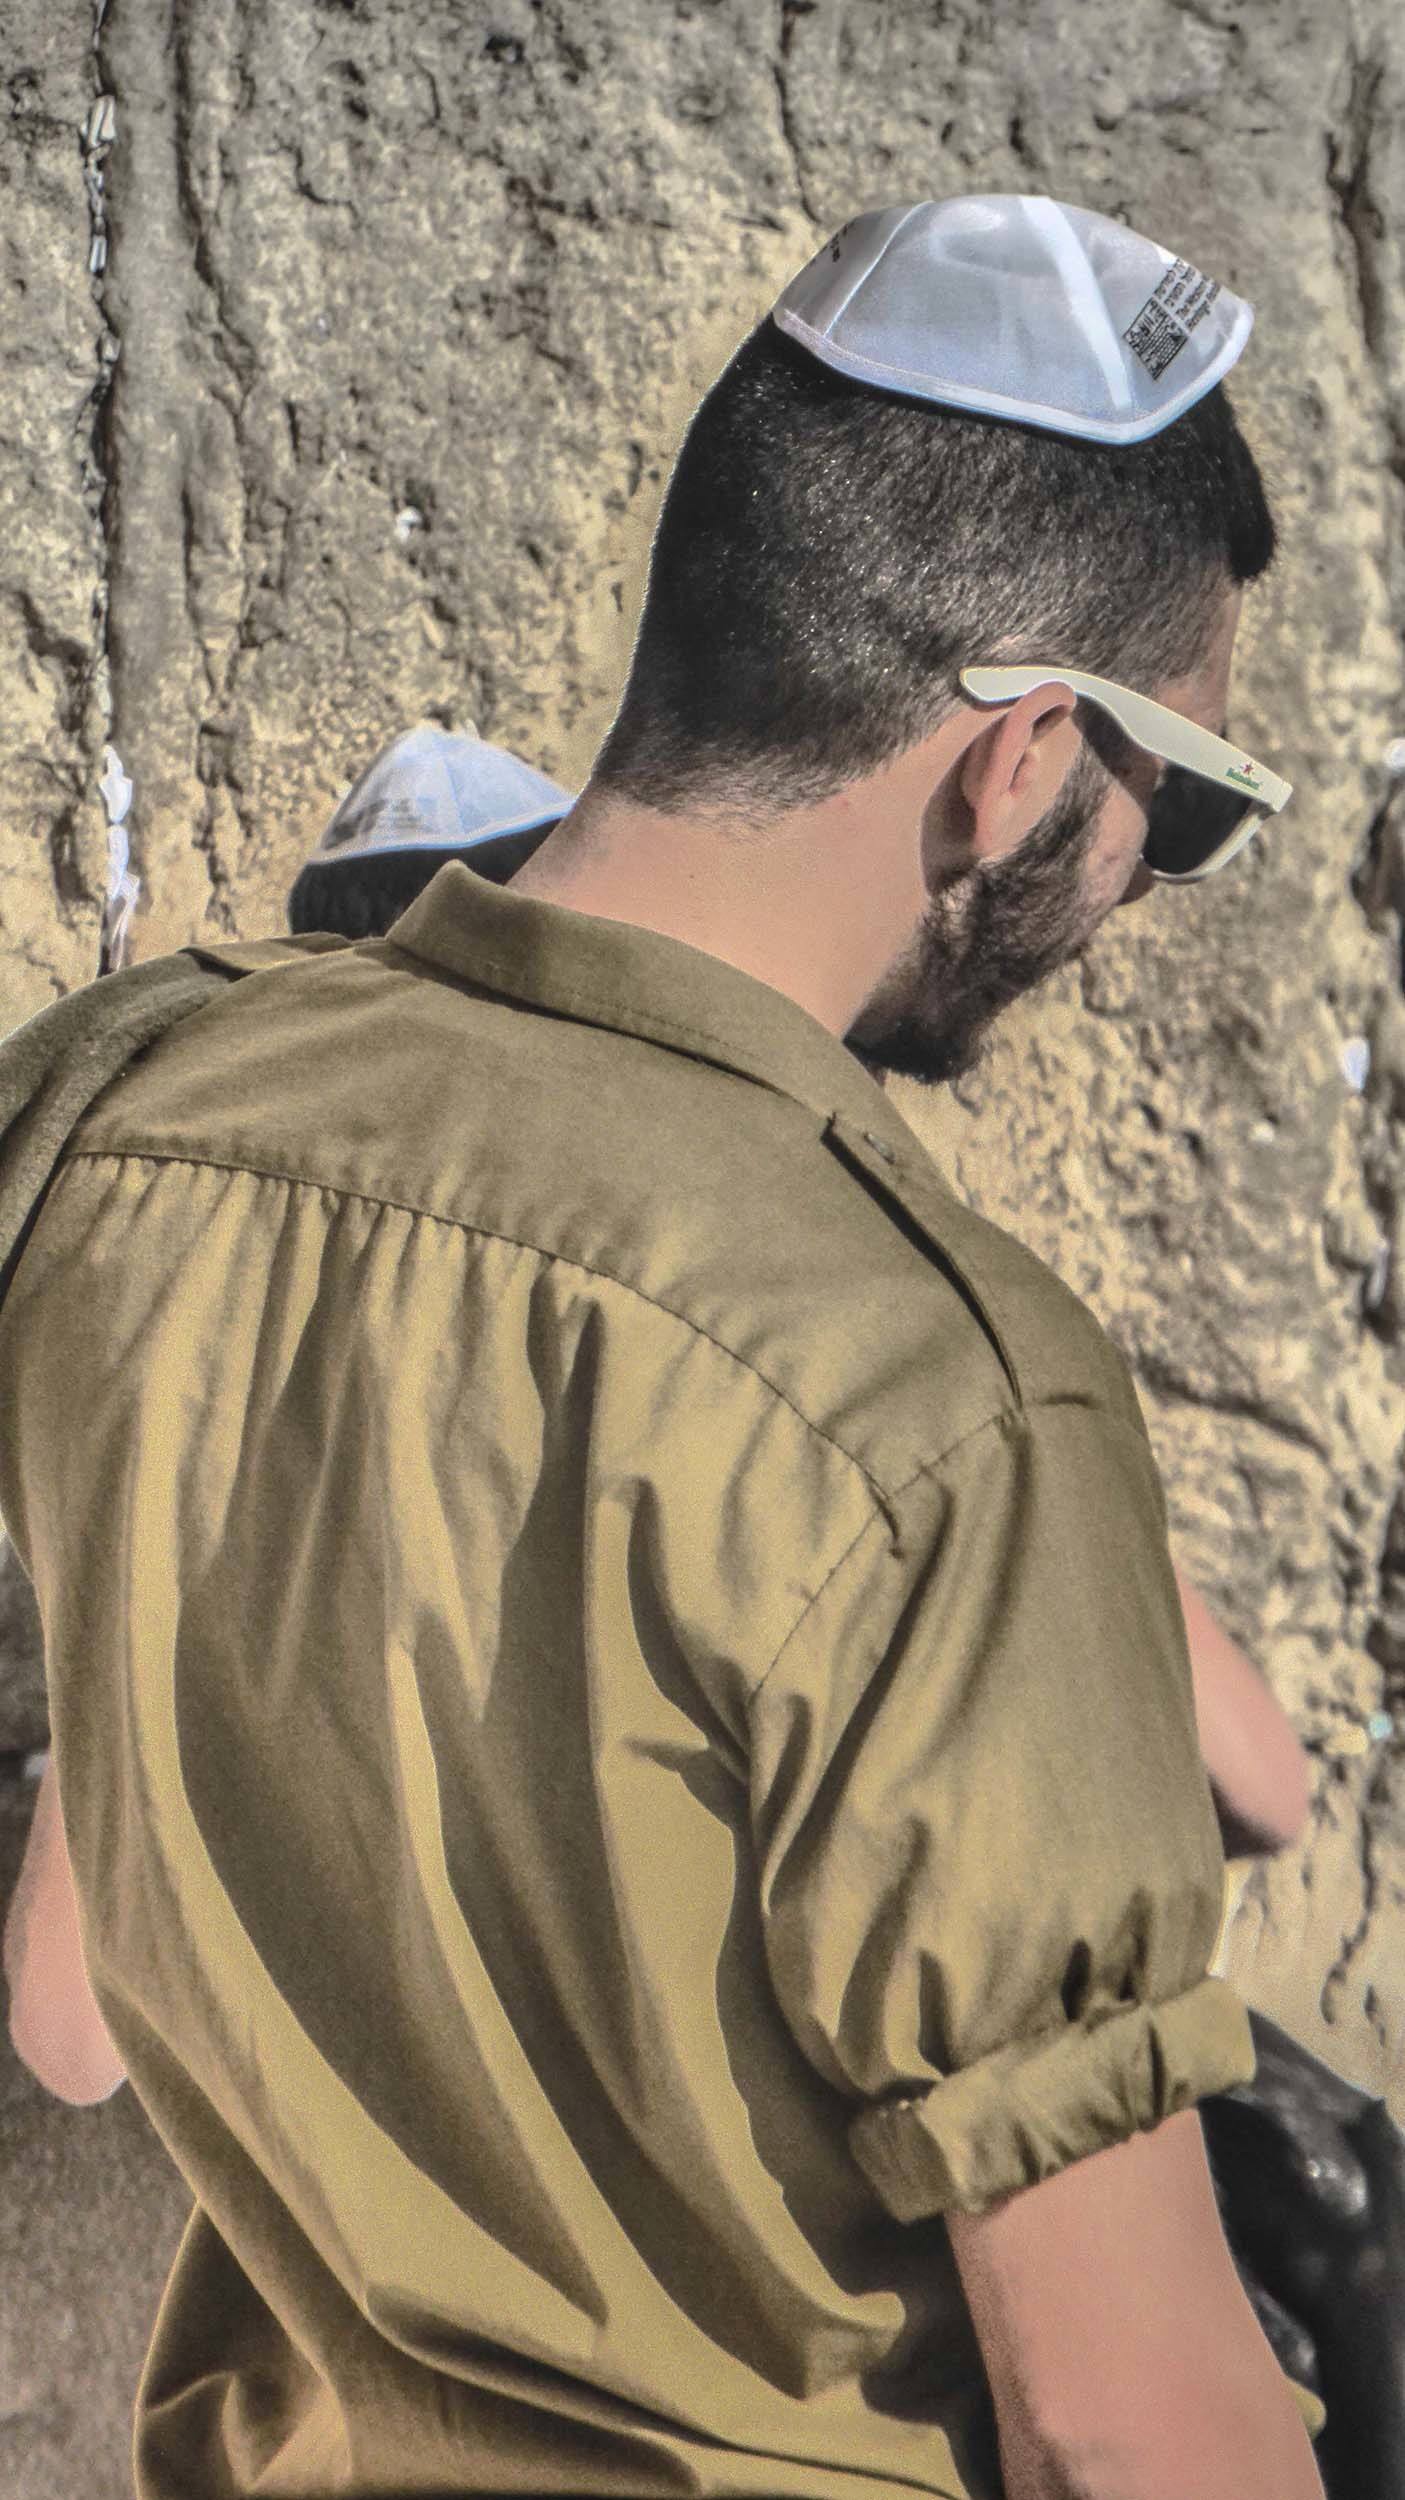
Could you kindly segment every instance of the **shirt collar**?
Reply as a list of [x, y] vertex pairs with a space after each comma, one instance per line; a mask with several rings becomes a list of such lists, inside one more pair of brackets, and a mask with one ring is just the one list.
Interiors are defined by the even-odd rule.
[[444, 972], [536, 1008], [614, 1029], [738, 1073], [802, 1103], [823, 1124], [870, 1132], [885, 1163], [918, 1158], [932, 1168], [919, 1140], [860, 1061], [800, 1003], [738, 967], [672, 936], [583, 912], [496, 884], [456, 860], [448, 861], [386, 932], [385, 941]]

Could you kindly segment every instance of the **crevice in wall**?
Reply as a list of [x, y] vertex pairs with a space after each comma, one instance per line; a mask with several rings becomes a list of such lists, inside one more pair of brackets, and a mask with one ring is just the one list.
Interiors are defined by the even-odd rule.
[[[1364, 32], [1352, 25], [1338, 80], [1339, 103], [1325, 133], [1325, 182], [1350, 253], [1363, 344], [1378, 381], [1388, 444], [1388, 471], [1393, 482], [1405, 487], [1405, 406], [1396, 390], [1386, 340], [1389, 242], [1386, 217], [1375, 180], [1375, 151], [1379, 132], [1391, 106], [1383, 94], [1387, 76], [1386, 37], [1381, 25]], [[1405, 985], [1405, 786], [1397, 773], [1367, 827], [1352, 879], [1353, 894], [1377, 934], [1394, 916], [1397, 978]], [[1398, 528], [1387, 532], [1387, 554], [1397, 624], [1405, 640], [1405, 563], [1400, 556]]]
[[[1350, 1932], [1343, 1936], [1341, 1948], [1322, 1985], [1319, 2002], [1324, 2019], [1333, 2025], [1343, 2010], [1354, 1966], [1369, 1938], [1380, 1903], [1382, 1884], [1376, 1853], [1377, 1825], [1390, 1819], [1390, 1782], [1383, 1766], [1375, 1771], [1355, 1817], [1356, 1843], [1362, 1886], [1362, 1904], [1359, 1918]], [[1386, 2044], [1385, 2031], [1378, 2011], [1371, 2023], [1383, 2048]]]
[[[1383, 91], [1388, 67], [1381, 28], [1362, 36], [1353, 25], [1339, 76], [1340, 104], [1325, 133], [1325, 179], [1350, 253], [1363, 344], [1379, 384], [1391, 479], [1405, 487], [1405, 407], [1395, 390], [1385, 338], [1387, 291], [1387, 222], [1374, 179], [1374, 150], [1384, 114]], [[1370, 926], [1380, 935], [1394, 918], [1397, 979], [1405, 986], [1405, 784], [1397, 771], [1366, 829], [1352, 878], [1352, 891]], [[1398, 551], [1398, 530], [1386, 533], [1396, 622], [1405, 640], [1405, 565]]]
[[[209, 301], [210, 394], [227, 416], [241, 484], [235, 521], [242, 577], [239, 602], [241, 623], [248, 616], [254, 586], [250, 575], [250, 525], [245, 416], [258, 373], [258, 350], [238, 325], [209, 232], [210, 208], [195, 177], [196, 147], [194, 121], [200, 84], [192, 56], [197, 34], [187, 11], [178, 11], [170, 60], [177, 209], [189, 243], [193, 272]], [[201, 818], [191, 839], [203, 859], [210, 884], [210, 910], [223, 936], [239, 936], [238, 917], [230, 892], [231, 875], [220, 844], [221, 799], [228, 804], [242, 849], [252, 832], [241, 790], [229, 772], [229, 716], [243, 633], [217, 667], [195, 589], [198, 546], [203, 519], [194, 478], [188, 478], [181, 493], [181, 571], [191, 643], [205, 681], [205, 704], [196, 728], [195, 769], [205, 794]], [[209, 488], [199, 488], [200, 505]]]
[[1373, 932], [1387, 936], [1393, 932], [1397, 974], [1401, 987], [1405, 989], [1405, 771], [1396, 769], [1385, 795], [1364, 832], [1351, 878], [1352, 893]]
[[1165, 1402], [1244, 1420], [1323, 1461], [1331, 1462], [1329, 1442], [1305, 1420], [1264, 1398], [1253, 1386], [1240, 1392], [1228, 1387], [1209, 1387], [1185, 1380], [1166, 1356], [1139, 1345], [1127, 1350], [1138, 1384]]
[[125, 802], [117, 809], [114, 794], [124, 786], [123, 768], [112, 744], [113, 724], [110, 631], [111, 562], [116, 513], [115, 460], [112, 431], [112, 399], [122, 344], [108, 305], [106, 284], [109, 246], [104, 177], [106, 164], [117, 139], [117, 104], [104, 54], [103, 33], [108, 0], [94, 0], [91, 64], [93, 100], [82, 134], [85, 183], [89, 206], [89, 271], [91, 288], [100, 316], [95, 380], [79, 418], [81, 487], [93, 524], [99, 564], [93, 602], [90, 684], [100, 707], [104, 745], [102, 790], [109, 818], [107, 873], [99, 941], [99, 965], [110, 969], [121, 960], [121, 942], [136, 887], [135, 875], [129, 871]]
[[781, 130], [790, 160], [800, 204], [806, 214], [817, 227], [822, 221], [820, 213], [809, 192], [806, 168], [796, 132], [790, 96], [790, 65], [796, 21], [813, 12], [818, 0], [780, 0], [780, 23], [777, 55], [773, 67]]
[[[1348, 249], [1362, 343], [1377, 385], [1386, 444], [1384, 565], [1405, 682], [1405, 560], [1402, 556], [1402, 490], [1405, 486], [1405, 401], [1399, 389], [1389, 333], [1392, 294], [1398, 285], [1376, 154], [1397, 108], [1391, 90], [1391, 40], [1386, 21], [1373, 9], [1353, 9], [1325, 141], [1327, 193]], [[1362, 1185], [1384, 1246], [1362, 1310], [1363, 1330], [1380, 1343], [1389, 1376], [1399, 1380], [1405, 1356], [1405, 1281], [1400, 1274], [1402, 1171], [1397, 1094], [1372, 1084], [1367, 1095], [1381, 1095], [1365, 1124], [1361, 1142]], [[1368, 928], [1388, 948], [1378, 1022], [1388, 1015], [1391, 985], [1405, 987], [1405, 744], [1397, 734], [1383, 757], [1387, 783], [1364, 832], [1351, 873], [1351, 892]], [[1396, 1718], [1395, 1732], [1385, 1740], [1388, 1755], [1399, 1747], [1402, 1682], [1398, 1652], [1401, 1572], [1401, 1522], [1405, 1515], [1404, 1448], [1397, 1459], [1397, 1495], [1374, 1567], [1374, 1600], [1365, 1646], [1384, 1669], [1384, 1718]], [[1388, 1779], [1379, 1773], [1360, 1802], [1358, 1821], [1363, 1900], [1360, 1922], [1344, 1942], [1319, 2000], [1328, 2021], [1340, 2007], [1378, 1906], [1377, 1841], [1389, 1837], [1393, 1812]]]
[[1353, 258], [1364, 346], [1380, 374], [1391, 445], [1391, 465], [1395, 475], [1405, 480], [1405, 413], [1393, 406], [1384, 364], [1382, 343], [1385, 293], [1381, 264], [1387, 224], [1372, 181], [1372, 153], [1378, 121], [1386, 61], [1375, 42], [1359, 49], [1353, 35], [1345, 64], [1346, 102], [1338, 123], [1326, 131], [1326, 179]]

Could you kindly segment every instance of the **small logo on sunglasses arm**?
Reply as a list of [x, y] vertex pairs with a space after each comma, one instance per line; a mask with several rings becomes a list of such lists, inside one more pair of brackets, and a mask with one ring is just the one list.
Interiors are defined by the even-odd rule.
[[1249, 765], [1226, 767], [1227, 778], [1239, 782], [1248, 790], [1257, 792], [1261, 786], [1258, 776]]

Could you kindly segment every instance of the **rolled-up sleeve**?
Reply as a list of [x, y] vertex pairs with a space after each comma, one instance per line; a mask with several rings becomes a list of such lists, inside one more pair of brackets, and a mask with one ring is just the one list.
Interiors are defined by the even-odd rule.
[[766, 1949], [773, 1985], [796, 2040], [821, 2074], [852, 2101], [851, 2149], [883, 2203], [899, 2219], [985, 2207], [1254, 2074], [1253, 2040], [1242, 2001], [1209, 1970], [1221, 1920], [1224, 1859], [1197, 1736], [1186, 1634], [1168, 1548], [1164, 1497], [1145, 1428], [1102, 1405], [1068, 1400], [995, 1415], [905, 1489], [898, 1539], [878, 1516], [833, 1566], [752, 1698], [752, 1808]]

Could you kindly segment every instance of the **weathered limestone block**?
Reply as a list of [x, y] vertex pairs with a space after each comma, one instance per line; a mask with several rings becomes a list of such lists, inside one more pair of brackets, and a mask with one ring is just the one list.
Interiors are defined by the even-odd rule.
[[103, 728], [100, 484], [91, 449], [107, 373], [104, 326], [90, 276], [93, 224], [85, 183], [83, 134], [97, 90], [91, 55], [92, 11], [73, 0], [8, 0], [0, 35], [0, 645], [0, 1029], [8, 1029], [90, 975], [96, 964], [96, 910], [102, 887], [105, 814], [97, 794]]

